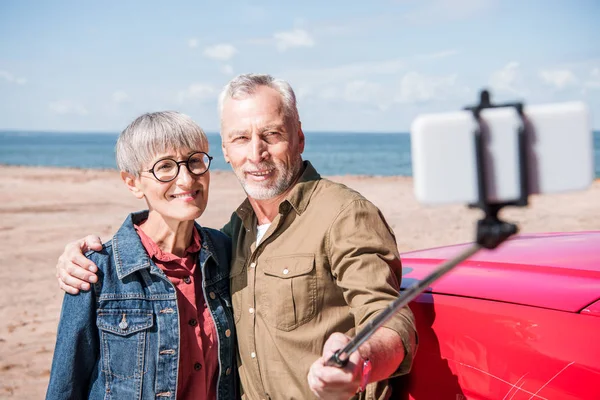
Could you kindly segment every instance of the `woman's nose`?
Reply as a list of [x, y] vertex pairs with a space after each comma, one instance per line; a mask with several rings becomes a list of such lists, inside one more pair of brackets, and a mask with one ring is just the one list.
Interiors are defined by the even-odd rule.
[[178, 185], [182, 185], [182, 186], [191, 184], [193, 182], [194, 178], [191, 174], [187, 167], [187, 164], [181, 164], [179, 167], [177, 178], [176, 178]]

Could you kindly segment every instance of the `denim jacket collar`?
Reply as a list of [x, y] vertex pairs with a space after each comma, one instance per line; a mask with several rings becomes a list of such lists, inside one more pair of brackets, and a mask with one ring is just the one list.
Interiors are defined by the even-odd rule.
[[[118, 278], [122, 279], [135, 272], [142, 269], [151, 269], [153, 264], [135, 230], [134, 224], [138, 224], [148, 218], [148, 210], [133, 213], [128, 216], [125, 222], [117, 232], [113, 238], [114, 258]], [[217, 265], [219, 265], [218, 258], [213, 256], [214, 252], [214, 247], [210, 239], [209, 235], [204, 234], [203, 230], [199, 224], [195, 223], [195, 227], [200, 233], [202, 240], [202, 248], [200, 260], [200, 264], [204, 265], [206, 260], [211, 256]]]

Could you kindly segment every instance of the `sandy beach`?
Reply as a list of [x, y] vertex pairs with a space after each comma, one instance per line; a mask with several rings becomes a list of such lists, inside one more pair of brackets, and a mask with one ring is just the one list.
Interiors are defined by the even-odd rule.
[[[122, 184], [116, 171], [19, 167], [0, 166], [0, 293], [0, 398], [39, 399], [45, 395], [63, 293], [57, 287], [54, 264], [66, 243], [89, 234], [97, 234], [104, 240], [109, 239], [129, 212], [144, 208], [145, 204], [134, 198]], [[474, 225], [481, 213], [477, 210], [471, 210], [462, 205], [427, 208], [418, 204], [413, 196], [412, 179], [405, 177], [379, 177], [341, 176], [331, 178], [359, 191], [379, 207], [396, 233], [400, 252], [429, 247], [471, 241], [474, 235]], [[523, 232], [599, 230], [600, 226], [600, 180], [596, 180], [590, 189], [583, 192], [536, 196], [531, 198], [531, 205], [525, 209], [507, 209], [503, 215], [508, 220], [517, 222]], [[221, 227], [244, 198], [244, 194], [232, 172], [212, 172], [208, 209], [199, 221], [203, 226]]]

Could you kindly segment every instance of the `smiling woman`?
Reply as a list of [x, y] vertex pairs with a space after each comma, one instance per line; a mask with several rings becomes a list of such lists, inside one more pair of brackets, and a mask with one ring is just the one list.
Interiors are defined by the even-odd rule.
[[71, 398], [103, 398], [108, 390], [114, 398], [146, 398], [164, 396], [172, 398], [227, 399], [236, 398], [235, 374], [223, 373], [234, 369], [234, 347], [235, 339], [228, 280], [231, 249], [230, 239], [218, 231], [201, 227], [194, 222], [206, 209], [210, 181], [208, 143], [202, 129], [187, 116], [174, 112], [161, 112], [142, 115], [126, 128], [117, 141], [116, 154], [122, 180], [136, 198], [145, 200], [149, 210], [130, 214], [114, 237], [100, 248], [86, 256], [98, 266], [98, 281], [93, 284], [90, 292], [65, 297], [63, 306], [47, 395], [48, 399]]

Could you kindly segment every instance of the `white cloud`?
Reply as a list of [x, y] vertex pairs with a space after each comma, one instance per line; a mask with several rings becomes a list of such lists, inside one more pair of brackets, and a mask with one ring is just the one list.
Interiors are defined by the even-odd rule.
[[355, 78], [335, 82], [323, 83], [313, 85], [305, 84], [298, 86], [297, 94], [300, 99], [312, 98], [327, 101], [343, 101], [349, 103], [356, 103], [367, 104], [380, 110], [388, 110], [394, 103], [406, 104], [425, 103], [435, 101], [441, 101], [453, 98], [461, 98], [466, 94], [470, 94], [469, 89], [459, 83], [457, 74], [441, 75], [427, 75], [413, 71], [404, 74], [396, 87], [385, 82], [390, 81], [394, 78], [387, 78], [383, 80], [374, 80]]
[[501, 69], [492, 73], [489, 82], [490, 86], [495, 90], [508, 92], [521, 95], [524, 92], [520, 88], [519, 84], [521, 80], [520, 77], [521, 73], [519, 63], [514, 61], [509, 63]]
[[302, 29], [295, 29], [291, 31], [278, 32], [273, 35], [275, 39], [277, 48], [280, 51], [284, 51], [290, 48], [297, 47], [313, 47], [315, 43], [313, 39], [310, 34], [306, 31]]
[[554, 70], [544, 70], [540, 71], [539, 75], [543, 82], [547, 84], [555, 87], [556, 89], [561, 90], [573, 85], [577, 84], [578, 80], [575, 75], [571, 70], [565, 69], [556, 69]]
[[20, 85], [27, 83], [27, 79], [22, 77], [17, 77], [7, 71], [3, 70], [0, 70], [0, 78], [2, 78], [6, 81], [10, 83], [14, 83]]
[[221, 72], [222, 72], [227, 75], [232, 75], [233, 73], [233, 68], [231, 65], [227, 64], [226, 64], [221, 67]]
[[88, 110], [82, 105], [69, 100], [59, 100], [49, 103], [49, 108], [53, 113], [61, 115], [88, 115]]
[[368, 76], [379, 75], [393, 75], [399, 73], [404, 69], [406, 64], [404, 60], [400, 59], [394, 59], [390, 60], [347, 64], [329, 68], [309, 69], [305, 68], [297, 70], [286, 71], [280, 75], [284, 76], [296, 86], [302, 86], [309, 88], [332, 84], [338, 82], [346, 82], [354, 80], [361, 80]]
[[198, 39], [194, 38], [190, 38], [188, 41], [188, 46], [191, 48], [196, 48], [198, 45]]
[[204, 53], [205, 56], [212, 59], [221, 61], [225, 61], [229, 60], [237, 53], [237, 49], [233, 45], [229, 44], [219, 44], [205, 48]]
[[130, 101], [130, 99], [129, 95], [125, 92], [121, 90], [120, 90], [113, 92], [112, 98], [113, 102], [118, 103], [122, 103]]
[[404, 75], [401, 80], [399, 92], [395, 100], [402, 103], [422, 103], [431, 101], [444, 99], [454, 90], [457, 85], [457, 74], [442, 76], [434, 76], [426, 75], [412, 71]]
[[178, 96], [179, 103], [183, 103], [190, 100], [198, 100], [203, 101], [216, 99], [217, 92], [215, 88], [209, 84], [199, 83], [193, 83], [184, 90], [179, 91]]

